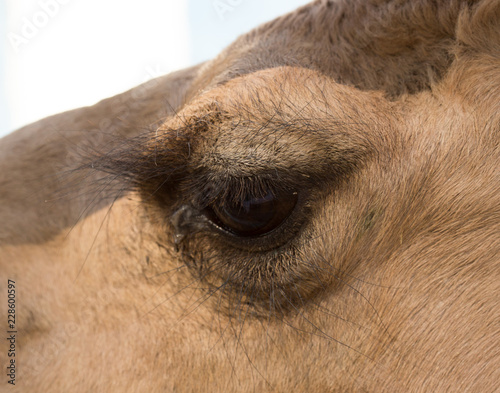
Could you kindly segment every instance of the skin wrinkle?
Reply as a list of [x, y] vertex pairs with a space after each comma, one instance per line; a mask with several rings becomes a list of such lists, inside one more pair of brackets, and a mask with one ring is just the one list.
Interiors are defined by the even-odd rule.
[[[212, 61], [165, 76], [99, 104], [42, 120], [0, 140], [0, 286], [4, 294], [6, 279], [15, 279], [18, 292], [18, 368], [16, 392], [68, 392], [252, 392], [496, 392], [499, 378], [499, 330], [500, 181], [498, 167], [500, 152], [499, 1], [319, 0], [241, 36]], [[264, 236], [241, 238], [218, 229], [204, 212], [211, 204], [236, 205], [249, 196], [279, 195], [296, 190], [297, 204], [286, 220]], [[1, 350], [0, 364], [7, 364], [6, 352]]]

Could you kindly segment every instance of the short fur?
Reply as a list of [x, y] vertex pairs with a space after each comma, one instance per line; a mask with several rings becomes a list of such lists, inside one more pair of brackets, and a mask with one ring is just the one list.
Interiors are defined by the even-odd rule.
[[[7, 278], [17, 281], [18, 372], [14, 391], [35, 392], [496, 392], [500, 378], [500, 112], [500, 1], [320, 0], [266, 24], [239, 38], [214, 60], [152, 81], [93, 106], [51, 117], [12, 133], [0, 141], [0, 292], [5, 294]], [[259, 238], [242, 238], [227, 233], [211, 221], [208, 211], [213, 204], [232, 204], [251, 194], [266, 195], [297, 195], [296, 206], [280, 227]], [[0, 364], [7, 364], [6, 350], [0, 350]], [[6, 320], [6, 301], [1, 301], [2, 317]]]

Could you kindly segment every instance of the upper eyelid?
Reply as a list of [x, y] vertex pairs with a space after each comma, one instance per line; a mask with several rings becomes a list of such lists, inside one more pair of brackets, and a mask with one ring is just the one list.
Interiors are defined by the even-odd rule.
[[299, 173], [293, 169], [289, 170], [277, 169], [258, 174], [251, 176], [236, 176], [232, 175], [216, 174], [209, 168], [205, 168], [202, 172], [191, 173], [182, 183], [180, 188], [181, 194], [185, 197], [190, 197], [194, 206], [201, 209], [218, 200], [224, 200], [229, 196], [236, 202], [242, 200], [248, 195], [257, 196], [265, 196], [270, 192], [277, 194], [284, 191], [289, 192], [293, 192], [303, 189], [310, 189], [321, 183], [318, 177], [313, 174]]
[[[249, 123], [239, 121], [239, 117], [228, 109], [227, 104], [208, 102], [204, 106], [196, 104], [190, 105], [179, 114], [169, 119], [158, 129], [129, 142], [121, 149], [108, 155], [101, 160], [92, 162], [93, 168], [116, 175], [130, 182], [132, 186], [156, 192], [159, 187], [189, 183], [188, 188], [196, 190], [211, 182], [217, 187], [234, 187], [238, 178], [249, 176], [270, 178], [272, 183], [290, 188], [306, 187], [319, 182], [338, 179], [357, 167], [364, 157], [372, 151], [374, 144], [370, 143], [368, 135], [377, 134], [364, 132], [361, 121], [351, 127], [337, 119], [329, 118], [327, 123], [317, 118], [308, 120], [306, 125], [299, 123], [300, 117], [285, 126], [291, 131], [285, 135], [288, 140], [284, 149], [279, 154], [269, 153], [269, 145], [262, 148], [265, 153], [256, 164], [251, 162], [250, 157], [245, 154], [247, 146], [243, 143], [234, 151], [226, 147], [226, 142], [232, 138], [233, 126], [251, 128], [239, 131], [254, 139], [254, 132], [264, 130], [261, 136], [268, 140], [273, 139], [273, 130], [267, 131], [262, 128], [267, 124], [259, 124], [259, 119], [254, 119]], [[206, 150], [207, 144], [218, 147], [225, 156], [220, 157], [215, 156], [221, 152]], [[201, 172], [206, 180], [193, 179]], [[231, 162], [219, 162], [221, 157]], [[221, 135], [221, 129], [225, 129], [226, 136]], [[220, 138], [226, 138], [226, 141], [216, 141]], [[271, 139], [267, 133], [271, 131]], [[207, 160], [211, 153], [212, 159]], [[251, 117], [252, 112], [246, 114]]]
[[195, 203], [200, 209], [217, 200], [224, 200], [230, 195], [234, 201], [242, 200], [247, 195], [253, 195], [257, 196], [266, 194], [270, 191], [276, 194], [280, 188], [285, 188], [289, 189], [293, 187], [277, 184], [277, 178], [273, 181], [262, 181], [258, 176], [254, 176], [251, 180], [249, 177], [238, 178], [234, 177], [228, 177], [224, 179], [218, 180], [207, 181], [207, 183], [202, 183], [198, 181], [191, 182], [183, 187], [186, 195], [193, 194]]

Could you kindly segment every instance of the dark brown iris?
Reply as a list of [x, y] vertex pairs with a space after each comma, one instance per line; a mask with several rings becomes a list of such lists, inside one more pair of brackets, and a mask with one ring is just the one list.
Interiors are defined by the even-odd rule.
[[260, 197], [248, 195], [241, 201], [235, 202], [228, 198], [225, 200], [219, 200], [210, 205], [206, 210], [207, 217], [216, 225], [235, 235], [243, 237], [254, 237], [266, 234], [279, 226], [292, 213], [297, 201], [297, 192], [282, 192], [274, 194], [269, 191], [266, 196]]

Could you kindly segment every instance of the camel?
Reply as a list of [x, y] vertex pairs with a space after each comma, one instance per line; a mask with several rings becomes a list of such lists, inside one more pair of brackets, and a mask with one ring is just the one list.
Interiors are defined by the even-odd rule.
[[318, 0], [242, 35], [213, 60], [160, 77], [95, 105], [48, 117], [0, 139], [0, 285], [3, 328], [7, 333], [0, 355], [5, 392], [496, 392], [500, 382], [500, 111], [500, 0], [403, 1], [399, 0]]

